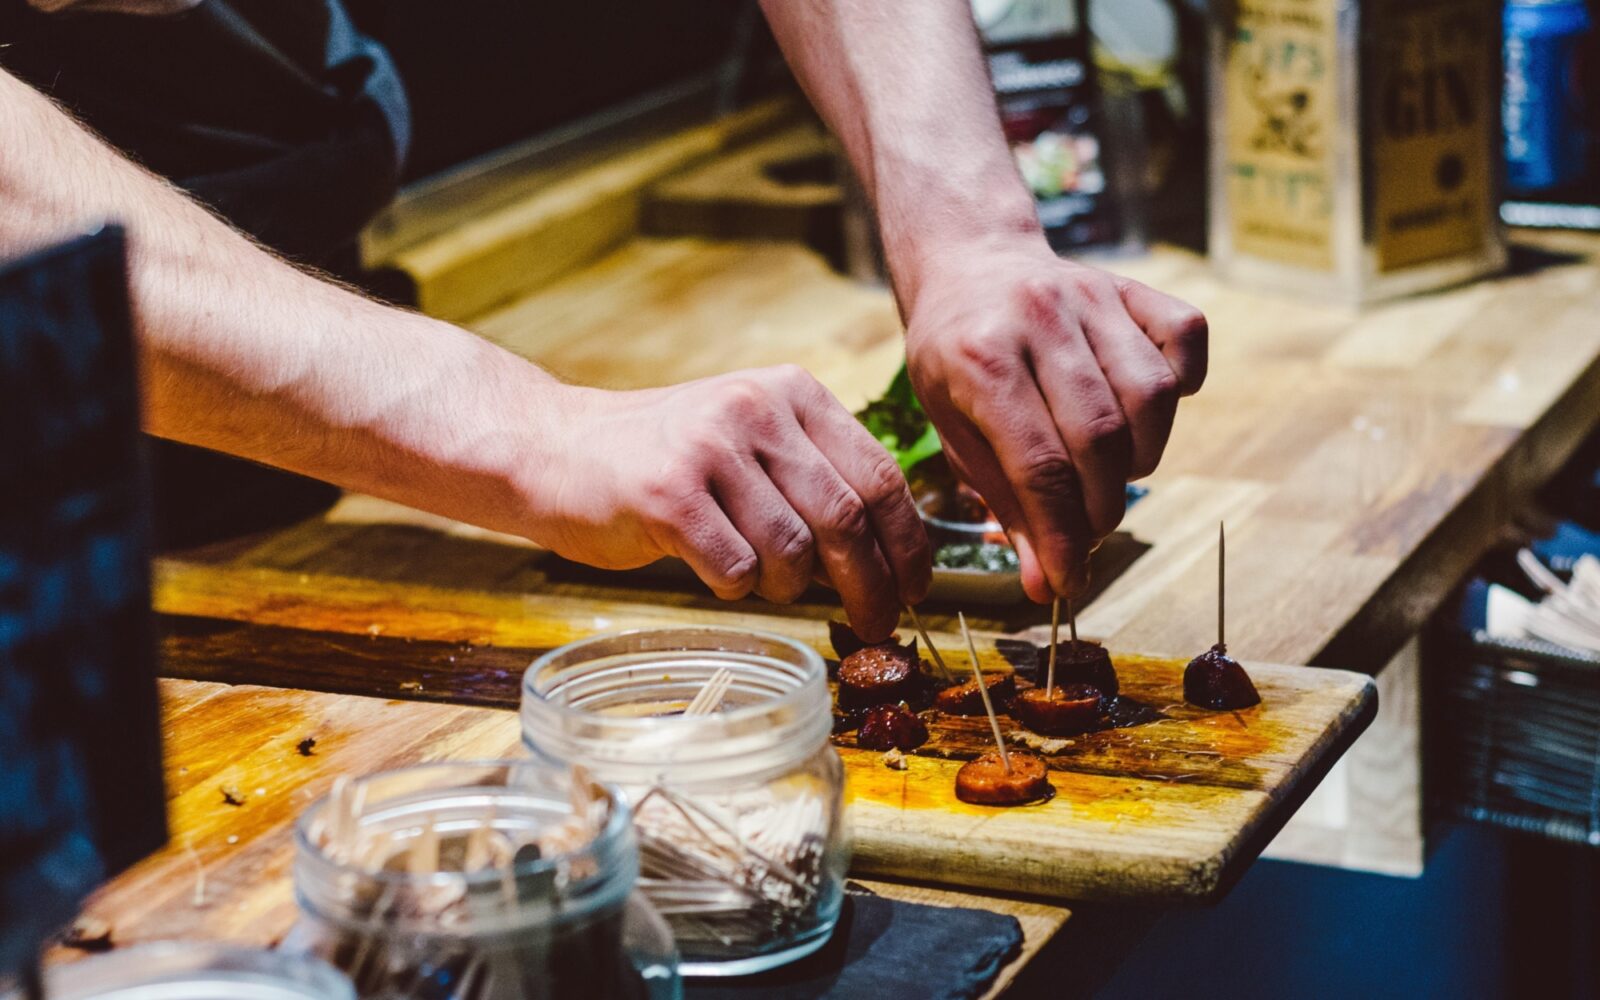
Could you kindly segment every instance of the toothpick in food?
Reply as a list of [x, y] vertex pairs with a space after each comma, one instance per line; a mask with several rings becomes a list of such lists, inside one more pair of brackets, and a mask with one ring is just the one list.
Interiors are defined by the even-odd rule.
[[940, 653], [934, 645], [928, 633], [916, 612], [914, 607], [907, 605], [906, 610], [924, 646], [928, 649], [943, 677], [946, 681], [954, 683], [954, 676], [943, 659]]
[[1046, 695], [1053, 691], [1058, 650], [1058, 641], [1060, 614], [1060, 598], [1058, 594], [1052, 602], [1052, 614], [1050, 644], [1048, 655], [1047, 678]]
[[976, 648], [963, 614], [958, 611], [958, 618], [971, 658], [972, 668], [992, 730], [1006, 774], [1012, 773], [1010, 758], [993, 704], [984, 681]]

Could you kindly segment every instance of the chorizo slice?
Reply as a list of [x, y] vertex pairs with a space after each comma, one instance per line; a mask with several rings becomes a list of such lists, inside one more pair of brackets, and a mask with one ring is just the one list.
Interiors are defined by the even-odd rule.
[[857, 745], [866, 749], [911, 751], [923, 744], [929, 739], [929, 732], [923, 721], [903, 704], [873, 706], [865, 712], [857, 737]]
[[1189, 702], [1200, 707], [1217, 710], [1236, 710], [1259, 704], [1262, 699], [1242, 665], [1228, 655], [1224, 644], [1220, 643], [1190, 661], [1184, 672], [1184, 698]]
[[1047, 693], [1045, 688], [1034, 688], [1020, 693], [1012, 703], [1011, 714], [1028, 729], [1046, 736], [1064, 736], [1080, 734], [1095, 728], [1100, 724], [1105, 701], [1099, 689], [1086, 684], [1058, 685]]
[[986, 753], [962, 766], [956, 774], [956, 796], [960, 801], [972, 804], [1008, 806], [1040, 801], [1049, 798], [1054, 792], [1047, 776], [1048, 769], [1044, 760], [1035, 754], [1021, 750], [1011, 750], [1009, 754], [1011, 768], [1008, 772], [999, 751]]
[[[935, 698], [935, 708], [947, 714], [957, 716], [978, 716], [986, 714], [977, 678], [972, 678], [939, 691]], [[998, 709], [1009, 704], [1016, 692], [1016, 679], [1014, 674], [998, 672], [985, 672], [982, 680]]]
[[840, 707], [845, 710], [913, 700], [924, 682], [914, 642], [906, 646], [890, 642], [865, 647], [850, 654], [841, 662], [838, 674], [838, 699]]
[[[1111, 656], [1105, 648], [1097, 643], [1081, 640], [1075, 642], [1068, 640], [1057, 644], [1056, 683], [1061, 684], [1087, 684], [1098, 689], [1109, 699], [1119, 694], [1119, 681]], [[1039, 650], [1038, 677], [1042, 683], [1047, 674], [1049, 651], [1048, 646]]]

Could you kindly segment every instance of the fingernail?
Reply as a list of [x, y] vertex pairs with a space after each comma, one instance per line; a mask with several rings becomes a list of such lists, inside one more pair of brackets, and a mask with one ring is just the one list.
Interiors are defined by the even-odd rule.
[[903, 603], [914, 606], [921, 604], [927, 597], [931, 587], [931, 574], [927, 576], [921, 576], [908, 585], [902, 595]]
[[862, 640], [868, 644], [874, 644], [888, 640], [895, 630], [895, 623], [885, 623], [878, 625], [856, 627], [852, 622], [852, 628]]
[[1014, 530], [1007, 533], [1013, 547], [1016, 551], [1020, 561], [1025, 562], [1035, 558], [1034, 548], [1026, 536], [1019, 530]]

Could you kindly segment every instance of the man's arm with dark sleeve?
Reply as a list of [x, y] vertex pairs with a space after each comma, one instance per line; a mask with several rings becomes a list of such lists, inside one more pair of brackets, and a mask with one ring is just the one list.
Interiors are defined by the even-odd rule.
[[257, 247], [178, 191], [120, 156], [37, 92], [0, 71], [0, 261], [116, 219], [129, 231], [129, 279], [141, 367], [145, 428], [153, 433], [249, 458], [533, 540], [572, 558], [613, 569], [642, 565], [665, 555], [681, 556], [719, 596], [734, 598], [755, 591], [778, 600], [794, 600], [821, 564], [864, 638], [881, 639], [893, 631], [902, 601], [920, 599], [930, 572], [926, 538], [892, 459], [813, 378], [794, 368], [742, 372], [663, 389], [614, 392], [564, 385], [530, 363], [456, 326], [380, 304], [295, 268]]

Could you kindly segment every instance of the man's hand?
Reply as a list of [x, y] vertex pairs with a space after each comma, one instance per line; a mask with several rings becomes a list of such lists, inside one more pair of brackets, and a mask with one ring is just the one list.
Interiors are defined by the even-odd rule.
[[856, 632], [869, 641], [885, 639], [897, 624], [902, 604], [920, 602], [929, 586], [931, 563], [928, 542], [901, 472], [884, 449], [827, 390], [803, 369], [791, 366], [736, 373], [660, 389], [626, 392], [568, 388], [568, 430], [549, 437], [561, 451], [528, 474], [542, 528], [533, 535], [566, 557], [607, 568], [633, 568], [669, 554], [684, 559], [718, 596], [731, 600], [754, 592], [779, 603], [795, 600], [815, 576], [837, 589]]
[[985, 498], [1012, 538], [1021, 558], [1025, 590], [1037, 601], [1078, 592], [1086, 585], [1088, 554], [1122, 521], [1126, 482], [1152, 473], [1168, 440], [1179, 396], [1196, 392], [1204, 378], [1207, 360], [1206, 322], [1198, 309], [1135, 282], [1058, 259], [1039, 237], [1018, 237], [997, 245], [975, 247], [929, 262], [915, 283], [915, 297], [905, 302], [909, 374], [957, 472]]
[[1032, 196], [1022, 183], [1001, 129], [968, 0], [762, 0], [775, 34], [811, 98], [842, 142], [876, 210], [885, 255], [908, 330], [908, 371], [959, 473], [978, 489], [1009, 530], [1021, 556], [1026, 590], [1038, 602], [1083, 588], [1088, 553], [1121, 519], [1125, 482], [1152, 471], [1168, 438], [1178, 395], [1195, 391], [1205, 375], [1205, 321], [1195, 309], [1143, 286], [1057, 259], [1044, 241]]

